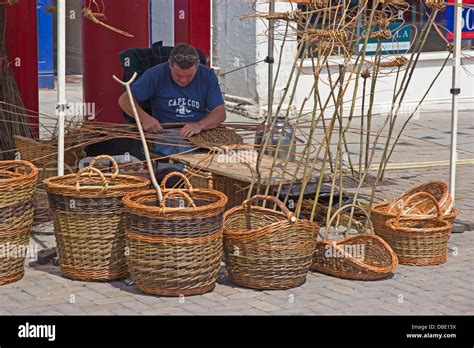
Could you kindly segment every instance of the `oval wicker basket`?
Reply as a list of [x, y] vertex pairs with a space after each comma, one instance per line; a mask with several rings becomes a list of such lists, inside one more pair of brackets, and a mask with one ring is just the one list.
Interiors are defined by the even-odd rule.
[[29, 243], [29, 235], [33, 221], [34, 206], [33, 197], [36, 188], [38, 172], [37, 168], [29, 162], [25, 161], [0, 161], [0, 245], [2, 249], [0, 260], [0, 285], [2, 285], [14, 282], [22, 278], [24, 274], [24, 265], [26, 257], [26, 253]]
[[[417, 193], [422, 193], [421, 189], [428, 189], [428, 193], [435, 198], [442, 212], [442, 218], [452, 224], [457, 216], [457, 210], [452, 203], [452, 198], [447, 190], [447, 185], [441, 182], [430, 182], [416, 187], [407, 191], [394, 200], [387, 202], [374, 205], [371, 210], [371, 217], [375, 230], [375, 234], [385, 239], [386, 235], [391, 233], [385, 223], [390, 219], [396, 218], [398, 212], [402, 212], [402, 216], [413, 220], [418, 219], [425, 219], [427, 215], [432, 214], [436, 212], [436, 207], [431, 199], [423, 195], [418, 195], [416, 200], [411, 199], [410, 204], [406, 204], [402, 211], [400, 204], [406, 203], [407, 199]], [[442, 207], [444, 205], [444, 211]]]
[[[396, 253], [399, 259], [400, 264], [421, 266], [432, 265], [438, 265], [447, 262], [448, 252], [448, 242], [451, 234], [452, 224], [442, 218], [442, 213], [435, 197], [425, 192], [419, 192], [410, 197], [404, 204], [395, 219], [389, 219], [386, 223], [387, 228], [384, 231], [383, 237]], [[414, 219], [408, 216], [401, 214], [407, 204], [420, 198], [422, 196], [427, 197], [433, 201], [437, 210], [437, 217], [425, 216], [423, 219], [419, 218]]]
[[[52, 210], [61, 272], [67, 278], [86, 281], [108, 281], [124, 277], [127, 273], [125, 253], [125, 224], [124, 207], [122, 201], [123, 196], [134, 191], [146, 189], [150, 182], [146, 179], [134, 176], [119, 175], [118, 166], [111, 156], [104, 155], [97, 157], [85, 168], [78, 173], [58, 177], [54, 177], [44, 180], [44, 184], [47, 190], [50, 208]], [[99, 170], [93, 167], [95, 161], [102, 158], [106, 158], [112, 163], [115, 170], [113, 174], [104, 174]]]
[[163, 179], [162, 188], [171, 176], [179, 176], [185, 181], [186, 189], [164, 189], [163, 201], [159, 203], [155, 190], [142, 191], [127, 195], [124, 199], [126, 210], [126, 226], [127, 244], [129, 251], [127, 259], [129, 270], [132, 280], [140, 291], [150, 294], [164, 296], [189, 296], [202, 294], [214, 290], [223, 254], [222, 241], [223, 216], [227, 198], [223, 193], [209, 189], [194, 189], [182, 173], [174, 172], [169, 174]]
[[[317, 224], [304, 220], [297, 220], [281, 201], [274, 197], [257, 195], [246, 201], [240, 206], [235, 207], [225, 213], [224, 234], [224, 249], [226, 268], [232, 283], [249, 288], [260, 289], [287, 289], [299, 286], [304, 283], [312, 261], [312, 257], [319, 228]], [[257, 199], [270, 201], [276, 204], [283, 212], [279, 212], [269, 209], [252, 205]]]
[[[419, 196], [419, 200], [415, 201], [411, 200], [412, 204], [408, 205], [404, 204], [406, 200], [415, 194], [421, 192], [426, 192], [432, 195], [436, 200], [443, 215], [449, 215], [452, 211], [454, 202], [448, 188], [446, 183], [438, 181], [433, 181], [415, 187], [406, 191], [391, 202], [388, 208], [388, 212], [395, 215], [400, 211], [405, 215], [424, 215], [436, 213], [436, 208], [431, 200], [424, 196]], [[405, 207], [402, 211], [401, 207], [404, 205]]]
[[361, 234], [349, 237], [339, 241], [331, 241], [327, 240], [329, 227], [331, 226], [335, 218], [346, 209], [354, 207], [360, 209], [366, 217], [373, 232], [373, 227], [370, 219], [366, 211], [358, 205], [350, 204], [342, 207], [334, 213], [326, 229], [324, 239], [317, 241], [311, 270], [337, 277], [354, 280], [377, 280], [384, 279], [392, 275], [392, 274], [398, 266], [398, 261], [397, 256], [388, 244], [379, 237], [372, 234]]

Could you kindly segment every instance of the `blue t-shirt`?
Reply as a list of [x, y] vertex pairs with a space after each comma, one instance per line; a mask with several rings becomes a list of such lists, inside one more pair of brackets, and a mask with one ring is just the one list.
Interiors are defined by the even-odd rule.
[[196, 122], [201, 120], [207, 116], [210, 111], [225, 103], [215, 73], [205, 65], [200, 64], [193, 80], [185, 87], [181, 87], [176, 84], [172, 78], [169, 63], [166, 62], [149, 69], [131, 86], [131, 90], [134, 97], [140, 103], [151, 99], [152, 116], [162, 123], [189, 122]]

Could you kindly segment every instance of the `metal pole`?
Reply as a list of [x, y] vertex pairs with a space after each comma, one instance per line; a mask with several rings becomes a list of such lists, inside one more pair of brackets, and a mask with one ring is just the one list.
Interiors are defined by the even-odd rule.
[[[273, 110], [273, 97], [274, 99], [273, 90], [273, 64], [274, 60], [273, 56], [274, 48], [274, 30], [275, 25], [274, 20], [269, 20], [269, 31], [268, 54], [268, 117], [267, 124], [270, 125], [272, 124]], [[269, 3], [269, 13], [275, 12], [275, 1], [271, 0]]]
[[58, 30], [57, 39], [57, 67], [58, 89], [58, 100], [56, 109], [58, 117], [58, 158], [57, 160], [58, 168], [57, 172], [59, 177], [60, 176], [64, 175], [64, 138], [65, 116], [65, 112], [67, 105], [65, 92], [66, 74], [66, 17], [65, 0], [57, 0], [57, 26]]
[[460, 80], [460, 68], [462, 28], [462, 0], [455, 0], [454, 21], [454, 39], [453, 37], [454, 45], [453, 63], [452, 76], [452, 87], [451, 91], [452, 97], [452, 114], [451, 137], [451, 146], [450, 169], [450, 192], [454, 201], [455, 197], [456, 171], [457, 157], [458, 115], [458, 99], [461, 91], [459, 82]]

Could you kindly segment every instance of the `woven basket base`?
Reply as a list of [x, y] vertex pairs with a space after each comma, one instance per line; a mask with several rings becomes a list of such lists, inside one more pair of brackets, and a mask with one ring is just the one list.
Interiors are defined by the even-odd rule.
[[357, 280], [366, 281], [381, 280], [386, 279], [392, 276], [394, 272], [375, 274], [377, 273], [363, 273], [359, 274], [353, 273], [349, 274], [345, 274], [338, 271], [336, 272], [332, 272], [327, 268], [321, 267], [317, 267], [313, 264], [309, 270], [327, 275], [350, 280]]
[[411, 258], [398, 256], [399, 260], [399, 264], [411, 266], [424, 266], [439, 265], [443, 264], [447, 262], [448, 254], [441, 256], [438, 257], [424, 258], [415, 257], [417, 258]]
[[72, 279], [72, 280], [89, 281], [93, 282], [94, 281], [112, 281], [124, 278], [127, 276], [127, 269], [109, 269], [97, 271], [89, 271], [79, 270], [72, 267], [60, 266], [62, 274], [65, 278]]
[[229, 275], [229, 278], [232, 283], [239, 286], [252, 289], [263, 290], [285, 290], [298, 287], [306, 282], [306, 276], [304, 277], [298, 278], [289, 283], [287, 279], [281, 282], [273, 280], [268, 280], [251, 277], [239, 277], [237, 278]]
[[24, 274], [24, 270], [23, 272], [12, 275], [8, 277], [0, 277], [0, 286], [12, 283], [17, 281], [23, 278]]
[[137, 286], [138, 289], [144, 293], [152, 295], [157, 295], [159, 296], [170, 297], [191, 296], [204, 294], [212, 291], [215, 287], [215, 283], [206, 286], [192, 289], [173, 289], [153, 288], [149, 288], [145, 287]]

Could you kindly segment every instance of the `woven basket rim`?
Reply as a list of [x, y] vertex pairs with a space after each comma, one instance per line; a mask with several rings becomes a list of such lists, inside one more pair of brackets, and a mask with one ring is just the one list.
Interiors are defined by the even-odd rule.
[[[164, 215], [175, 212], [184, 213], [188, 213], [192, 215], [214, 209], [224, 208], [228, 200], [227, 196], [223, 193], [217, 190], [200, 188], [193, 188], [192, 190], [184, 189], [180, 190], [188, 194], [193, 199], [193, 193], [197, 193], [219, 198], [216, 202], [210, 204], [194, 207], [196, 208], [191, 207], [175, 208], [167, 207], [163, 208], [158, 206], [149, 206], [135, 201], [143, 197], [147, 203], [148, 202], [156, 200], [156, 190], [153, 189], [136, 191], [128, 194], [122, 199], [125, 207], [133, 209], [139, 209], [144, 212], [157, 214], [160, 215]], [[164, 189], [163, 194], [174, 190], [170, 189]]]
[[[393, 272], [398, 266], [398, 258], [396, 254], [392, 249], [389, 244], [380, 237], [376, 235], [370, 234], [360, 234], [348, 237], [342, 240], [337, 241], [319, 240], [315, 243], [320, 245], [323, 244], [327, 246], [335, 247], [342, 252], [344, 256], [342, 259], [347, 260], [371, 271], [378, 273], [386, 273]], [[345, 244], [350, 241], [356, 240], [357, 239], [374, 239], [384, 246], [384, 247], [388, 252], [391, 257], [391, 264], [388, 266], [380, 267], [369, 265], [354, 257], [345, 251], [341, 246]]]
[[[390, 206], [390, 202], [384, 202], [372, 206], [371, 213], [375, 213], [386, 216], [395, 218], [397, 214], [393, 213], [390, 213], [386, 210], [381, 208], [384, 208]], [[416, 215], [406, 214], [408, 215], [403, 214], [402, 216], [401, 214], [401, 220], [405, 219], [419, 219], [421, 220], [426, 219], [433, 218], [434, 215], [421, 215]], [[445, 219], [453, 217], [457, 215], [458, 211], [457, 207], [453, 207], [450, 212], [446, 214], [441, 216], [441, 218]]]
[[[108, 189], [112, 191], [116, 191], [125, 189], [128, 191], [134, 188], [141, 188], [149, 184], [149, 180], [142, 177], [120, 174], [116, 176], [115, 180], [109, 180], [113, 178], [113, 174], [109, 173], [103, 173], [104, 177], [107, 179]], [[77, 192], [76, 187], [76, 182], [77, 174], [68, 174], [63, 176], [57, 176], [44, 179], [43, 183], [48, 190], [65, 191], [72, 191]], [[95, 186], [81, 185], [80, 192], [103, 192], [103, 185], [97, 185]], [[92, 177], [99, 178], [99, 176], [93, 174]], [[67, 183], [59, 183], [63, 181]], [[67, 184], [68, 180], [71, 184]]]
[[[442, 218], [436, 218], [426, 219], [422, 221], [436, 220], [437, 223], [442, 223], [440, 224], [444, 226], [423, 228], [404, 227], [399, 225], [395, 227], [396, 218], [390, 219], [385, 222], [385, 225], [394, 230], [398, 230], [405, 233], [424, 233], [428, 234], [433, 233], [447, 233], [451, 230], [452, 226], [448, 221], [441, 217]], [[414, 220], [412, 219], [408, 219], [400, 219], [400, 222]], [[433, 229], [439, 230], [435, 232]]]
[[232, 208], [224, 213], [224, 236], [231, 239], [234, 238], [239, 239], [249, 234], [247, 230], [243, 231], [242, 229], [235, 230], [231, 230], [226, 228], [226, 222], [230, 215], [240, 213], [247, 210], [256, 210], [257, 212], [268, 213], [281, 217], [281, 221], [277, 221], [261, 227], [250, 230], [254, 233], [265, 229], [269, 229], [268, 235], [271, 231], [274, 233], [278, 226], [283, 225], [299, 226], [304, 225], [314, 227], [315, 231], [316, 231], [315, 235], [317, 235], [319, 228], [319, 224], [303, 219], [298, 219], [293, 223], [288, 220], [288, 216], [281, 212], [266, 208], [252, 205], [248, 206], [244, 206], [240, 205]]
[[[22, 174], [18, 176], [13, 176], [10, 178], [0, 178], [0, 187], [4, 185], [8, 185], [14, 182], [21, 181], [36, 180], [38, 174], [38, 170], [36, 166], [31, 163], [31, 162], [23, 160], [11, 160], [7, 161], [0, 161], [0, 168], [5, 166], [7, 168], [15, 168], [25, 167], [31, 170], [29, 173]], [[10, 171], [5, 171], [8, 172]]]

